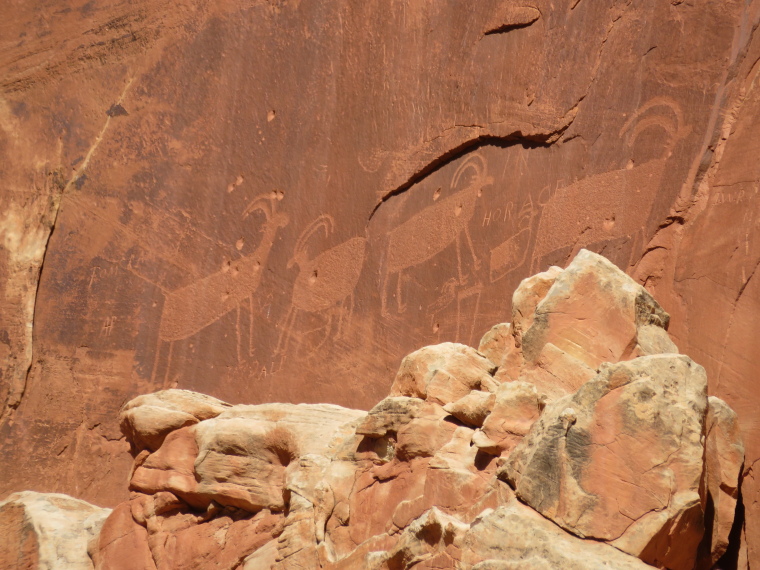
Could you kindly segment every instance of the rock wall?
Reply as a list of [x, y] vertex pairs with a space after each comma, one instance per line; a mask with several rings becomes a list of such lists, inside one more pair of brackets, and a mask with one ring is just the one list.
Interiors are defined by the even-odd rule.
[[[582, 246], [601, 252], [653, 292], [672, 317], [671, 333], [679, 348], [706, 368], [709, 394], [722, 398], [736, 411], [747, 449], [743, 492], [749, 560], [760, 559], [760, 486], [752, 466], [760, 456], [760, 434], [755, 412], [758, 402], [758, 223], [760, 175], [756, 154], [760, 42], [755, 34], [758, 2], [546, 1], [349, 2], [228, 0], [46, 1], [4, 3], [1, 9], [0, 91], [0, 315], [0, 493], [31, 488], [68, 493], [110, 507], [122, 500], [131, 461], [114, 412], [137, 394], [175, 387], [200, 391], [233, 403], [324, 402], [367, 409], [387, 394], [400, 356], [422, 345], [451, 341], [474, 345], [480, 332], [512, 312], [510, 293], [523, 278], [555, 264], [564, 265]], [[534, 374], [542, 375], [557, 354], [543, 354]]]

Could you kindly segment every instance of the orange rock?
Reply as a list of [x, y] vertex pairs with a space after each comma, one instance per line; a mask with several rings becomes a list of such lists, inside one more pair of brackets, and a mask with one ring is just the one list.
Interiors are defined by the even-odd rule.
[[404, 396], [420, 398], [443, 405], [457, 400], [466, 395], [472, 390], [493, 390], [496, 385], [492, 376], [496, 369], [495, 365], [481, 354], [469, 347], [453, 343], [445, 343], [438, 345], [425, 347], [410, 354], [404, 358], [391, 388], [390, 396]]
[[96, 546], [92, 550], [92, 558], [95, 570], [157, 570], [148, 543], [148, 532], [146, 528], [135, 521], [132, 516], [130, 503], [126, 502], [116, 507], [106, 520], [97, 540]]
[[650, 325], [667, 328], [670, 317], [657, 303], [647, 291], [603, 257], [582, 249], [566, 269], [558, 275], [546, 295], [536, 306], [533, 321], [522, 335], [522, 349], [526, 362], [535, 363], [540, 359], [545, 346], [550, 343], [563, 352], [595, 370], [604, 362], [617, 362], [631, 357], [636, 351], [638, 327]]
[[176, 494], [197, 505], [208, 505], [208, 500], [203, 501], [197, 494], [197, 486], [195, 475], [194, 464], [198, 454], [198, 448], [193, 426], [178, 429], [168, 434], [157, 451], [149, 455], [136, 466], [130, 482], [130, 488], [143, 493], [152, 494], [162, 491], [168, 491]]
[[705, 423], [706, 436], [705, 443], [705, 495], [703, 499], [706, 517], [706, 533], [700, 551], [699, 568], [711, 568], [726, 551], [736, 511], [741, 472], [744, 461], [744, 447], [736, 414], [724, 401], [710, 395]]
[[707, 402], [705, 370], [683, 355], [656, 355], [604, 366], [598, 375], [574, 393], [551, 403], [526, 438], [521, 441], [500, 470], [500, 474], [514, 487], [517, 495], [529, 505], [564, 528], [578, 535], [607, 541], [626, 552], [641, 557], [645, 561], [685, 570], [693, 566], [703, 529], [699, 492], [703, 469], [704, 449], [702, 439]]

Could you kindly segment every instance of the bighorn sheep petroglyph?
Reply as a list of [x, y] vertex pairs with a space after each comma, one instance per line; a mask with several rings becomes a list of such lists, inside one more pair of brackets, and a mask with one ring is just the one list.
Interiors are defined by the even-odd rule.
[[381, 296], [381, 308], [383, 316], [388, 316], [387, 302], [388, 286], [391, 275], [397, 275], [396, 298], [398, 312], [402, 313], [406, 310], [402, 298], [402, 277], [403, 271], [427, 261], [445, 249], [452, 243], [456, 244], [458, 276], [460, 284], [464, 283], [461, 258], [461, 234], [464, 232], [476, 269], [480, 264], [474, 251], [468, 225], [474, 215], [476, 200], [481, 196], [483, 188], [494, 181], [487, 173], [486, 160], [479, 154], [474, 152], [468, 155], [452, 176], [451, 189], [457, 191], [439, 202], [429, 206], [389, 232], [385, 272]]
[[190, 337], [220, 319], [234, 309], [239, 310], [241, 301], [251, 297], [260, 285], [263, 266], [267, 262], [277, 231], [289, 223], [289, 218], [286, 213], [276, 211], [276, 203], [282, 199], [282, 193], [274, 192], [255, 198], [243, 212], [242, 216], [245, 220], [253, 211], [262, 211], [265, 219], [260, 242], [255, 251], [249, 255], [227, 263], [221, 270], [166, 294], [160, 321], [156, 354], [156, 368], [162, 342], [169, 342], [169, 360], [171, 360], [172, 342]]
[[[348, 327], [353, 309], [353, 293], [361, 272], [365, 255], [366, 237], [354, 237], [315, 256], [310, 258], [307, 246], [309, 239], [320, 229], [324, 231], [326, 238], [334, 229], [334, 219], [325, 213], [316, 219], [303, 231], [294, 248], [293, 258], [288, 262], [288, 268], [298, 265], [299, 272], [294, 283], [291, 304], [285, 319], [276, 350], [277, 354], [285, 352], [299, 311], [318, 313], [328, 311], [325, 335], [315, 348], [319, 348], [329, 338], [332, 324], [333, 313], [332, 309], [340, 304], [337, 334], [341, 334], [344, 324]], [[348, 298], [348, 306], [344, 305]]]

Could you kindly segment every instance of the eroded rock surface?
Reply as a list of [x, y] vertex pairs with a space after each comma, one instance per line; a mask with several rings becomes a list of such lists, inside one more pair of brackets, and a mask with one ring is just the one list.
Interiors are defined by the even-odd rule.
[[96, 507], [80, 500], [62, 494], [47, 494], [28, 491], [13, 494], [0, 503], [0, 567], [10, 570], [92, 570], [92, 563], [88, 554], [88, 543], [97, 538], [103, 525], [111, 510]]
[[[89, 550], [95, 570], [138, 568], [150, 570], [197, 569], [444, 569], [657, 568], [683, 570], [713, 566], [727, 550], [738, 547], [734, 524], [744, 453], [736, 415], [722, 400], [708, 396], [705, 369], [677, 351], [664, 328], [668, 316], [634, 281], [597, 254], [582, 250], [565, 271], [558, 268], [523, 283], [516, 293], [519, 325], [501, 324], [487, 332], [480, 346], [488, 356], [462, 344], [446, 343], [422, 348], [404, 358], [389, 395], [367, 412], [323, 404], [232, 405], [187, 391], [167, 390], [133, 399], [123, 407], [121, 423], [134, 455], [130, 499], [114, 509], [99, 532], [76, 520], [82, 534], [94, 534]], [[528, 381], [534, 351], [552, 345], [579, 363], [554, 369], [556, 385]], [[31, 557], [42, 534], [14, 533], [20, 555], [29, 558], [28, 568], [44, 567]], [[579, 377], [575, 365], [593, 371], [591, 378], [574, 387]], [[517, 380], [498, 374], [503, 367], [519, 371]], [[13, 516], [6, 525], [21, 525]]]

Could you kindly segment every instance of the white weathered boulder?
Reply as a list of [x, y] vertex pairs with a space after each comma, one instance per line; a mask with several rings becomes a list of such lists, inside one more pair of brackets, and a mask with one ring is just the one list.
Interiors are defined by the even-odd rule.
[[170, 389], [136, 397], [125, 404], [120, 411], [119, 418], [122, 432], [136, 449], [147, 449], [154, 451], [160, 447], [167, 434], [177, 429], [215, 417], [231, 407], [231, 405], [210, 396], [186, 390]]
[[529, 508], [515, 501], [508, 505], [484, 511], [472, 524], [463, 541], [461, 570], [556, 570], [644, 570], [651, 567], [634, 557], [626, 554], [611, 546], [591, 540], [582, 540], [567, 533]]
[[0, 503], [0, 568], [6, 569], [53, 570], [92, 570], [93, 566], [88, 553], [88, 543], [97, 537], [111, 510], [98, 507], [66, 495], [26, 491], [12, 494]]
[[403, 396], [419, 398], [443, 405], [458, 400], [473, 390], [494, 391], [496, 384], [492, 376], [497, 366], [473, 348], [455, 343], [443, 343], [422, 348], [410, 354], [403, 359], [398, 372], [391, 387], [390, 396]]

